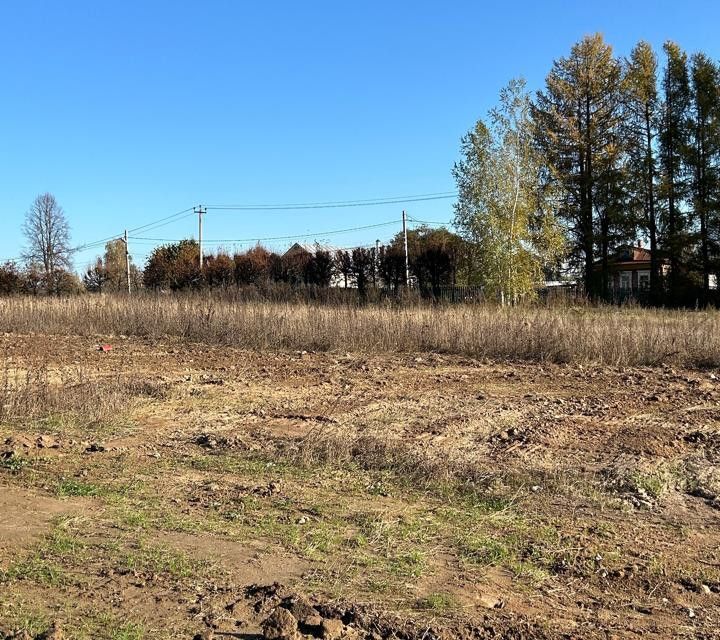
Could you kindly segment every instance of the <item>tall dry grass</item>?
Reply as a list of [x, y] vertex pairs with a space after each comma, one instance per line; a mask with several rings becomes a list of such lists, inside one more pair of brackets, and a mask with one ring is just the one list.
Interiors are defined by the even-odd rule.
[[63, 369], [50, 369], [46, 363], [40, 360], [28, 360], [21, 369], [16, 368], [6, 357], [0, 365], [0, 427], [15, 424], [24, 424], [50, 417], [68, 417], [88, 425], [111, 422], [127, 409], [134, 398], [146, 396], [162, 399], [166, 389], [160, 384], [151, 381], [139, 380], [133, 376], [122, 376], [118, 374], [98, 376], [94, 372], [79, 368]]
[[63, 334], [98, 336], [119, 334], [156, 337], [173, 336], [194, 341], [221, 344], [259, 350], [309, 350], [373, 352], [439, 352], [502, 359], [584, 363], [591, 362], [618, 365], [653, 365], [664, 363], [701, 367], [720, 365], [720, 312], [657, 310], [634, 308], [499, 308], [492, 306], [412, 307], [369, 306], [364, 307], [245, 302], [198, 297], [150, 296], [133, 298], [86, 296], [69, 299], [13, 298], [0, 300], [0, 332]]

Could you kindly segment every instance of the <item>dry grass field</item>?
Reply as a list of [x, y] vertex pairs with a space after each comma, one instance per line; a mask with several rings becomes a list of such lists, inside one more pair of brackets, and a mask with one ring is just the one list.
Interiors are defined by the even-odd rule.
[[365, 353], [432, 352], [498, 359], [621, 365], [652, 365], [669, 364], [696, 367], [720, 367], [720, 311], [692, 312], [624, 307], [621, 314], [616, 307], [535, 307], [502, 309], [494, 306], [370, 306], [363, 307], [235, 301], [228, 295], [201, 294], [180, 296], [151, 296], [134, 298], [90, 296], [62, 299], [20, 297], [3, 300], [0, 309], [0, 332], [20, 333], [27, 332], [88, 336], [127, 335], [160, 339], [169, 336], [200, 342], [257, 350], [297, 350]]
[[717, 638], [720, 634], [720, 376], [720, 315], [643, 310], [439, 308], [326, 308], [169, 299], [128, 301], [87, 297], [71, 301], [10, 300], [0, 302], [0, 629], [0, 638], [289, 638], [298, 626], [303, 637], [427, 640], [434, 638]]

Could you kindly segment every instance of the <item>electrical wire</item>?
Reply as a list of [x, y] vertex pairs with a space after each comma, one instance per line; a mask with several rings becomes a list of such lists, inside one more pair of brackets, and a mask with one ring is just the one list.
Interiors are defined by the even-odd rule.
[[[187, 214], [183, 218], [193, 214], [193, 209], [192, 207], [146, 224], [131, 230], [134, 232], [141, 230], [149, 231], [171, 223], [181, 219], [181, 214]], [[108, 242], [122, 238], [123, 233], [118, 234], [87, 242], [73, 247], [66, 252], [69, 254], [74, 254], [103, 246]], [[4, 259], [3, 262], [17, 262], [28, 258], [35, 259], [40, 257], [31, 253], [25, 255], [12, 258]]]
[[431, 221], [416, 219], [418, 218], [408, 217], [410, 221], [422, 224], [434, 225], [447, 226], [452, 226], [454, 222], [450, 221], [445, 222], [435, 221]]
[[[273, 204], [208, 205], [205, 211], [277, 211], [377, 206], [448, 199], [457, 197], [457, 192], [437, 192], [407, 196], [337, 201]], [[209, 243], [250, 243], [266, 241], [301, 239], [316, 236], [335, 235], [396, 224], [395, 220], [373, 225], [369, 225], [347, 229], [328, 231], [320, 233], [310, 233], [294, 235], [246, 239], [205, 240]], [[129, 230], [128, 233], [147, 232], [172, 224], [196, 214], [195, 207], [190, 207]], [[113, 240], [123, 238], [121, 233], [85, 243], [69, 249], [68, 254], [74, 254], [100, 247]], [[151, 238], [135, 236], [133, 241], [164, 242], [174, 242], [178, 240], [163, 238]], [[3, 259], [3, 262], [17, 262], [27, 258], [38, 258], [32, 255], [25, 255], [16, 257]], [[425, 224], [448, 224], [446, 223], [430, 223], [410, 218], [414, 221]]]
[[[252, 238], [238, 239], [209, 239], [202, 241], [205, 243], [248, 243], [266, 241], [301, 239], [311, 237], [321, 237], [331, 235], [336, 235], [358, 231], [383, 227], [391, 225], [397, 225], [399, 221], [389, 221], [381, 223], [345, 229], [319, 232], [309, 232], [302, 234], [282, 236]], [[131, 239], [135, 241], [170, 242], [176, 242], [180, 239], [165, 238], [131, 237]]]
[[295, 203], [260, 205], [256, 204], [232, 205], [207, 205], [207, 210], [220, 211], [277, 211], [356, 207], [377, 206], [449, 199], [457, 197], [457, 192], [441, 192], [433, 194], [424, 194], [412, 196], [407, 196], [361, 200], [337, 201], [306, 203]]
[[190, 207], [150, 223], [128, 230], [128, 233], [132, 233], [143, 230], [147, 231], [150, 227], [155, 228], [169, 224], [178, 220], [194, 215], [194, 207]]
[[[100, 240], [91, 242], [73, 247], [62, 253], [70, 255], [82, 252], [91, 249], [103, 246], [108, 242], [118, 238], [118, 236], [108, 236], [110, 237]], [[4, 263], [15, 262], [28, 259], [39, 259], [41, 256], [37, 254], [25, 254], [25, 255], [12, 258], [7, 258], [2, 260]]]

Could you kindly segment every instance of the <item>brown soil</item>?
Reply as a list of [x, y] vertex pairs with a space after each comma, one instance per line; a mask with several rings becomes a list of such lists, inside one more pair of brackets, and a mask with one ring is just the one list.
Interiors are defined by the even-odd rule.
[[59, 516], [75, 516], [85, 511], [86, 507], [76, 500], [70, 501], [47, 497], [36, 492], [0, 483], [0, 513], [2, 517], [0, 521], [0, 569], [21, 548], [31, 545], [41, 535], [46, 532], [52, 520]]
[[[197, 633], [261, 634], [263, 621], [278, 607], [290, 608], [290, 599], [307, 598], [321, 619], [340, 620], [347, 638], [551, 638], [720, 637], [720, 379], [713, 371], [487, 362], [439, 354], [382, 355], [248, 352], [177, 341], [155, 342], [113, 337], [86, 338], [8, 335], [0, 340], [10, 385], [22, 385], [22, 373], [44, 367], [52, 385], [90, 385], [98, 411], [52, 409], [47, 416], [10, 416], [0, 426], [0, 569], [0, 637], [23, 628], [34, 638], [58, 622], [68, 638], [192, 637]], [[110, 353], [95, 350], [101, 341], [114, 344]]]

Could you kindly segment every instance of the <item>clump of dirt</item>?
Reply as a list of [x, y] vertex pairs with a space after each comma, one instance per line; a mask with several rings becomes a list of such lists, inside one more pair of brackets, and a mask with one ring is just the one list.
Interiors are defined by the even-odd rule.
[[243, 501], [246, 497], [251, 496], [259, 498], [284, 497], [281, 479], [277, 479], [258, 485], [252, 485], [234, 484], [226, 485], [211, 481], [205, 481], [193, 484], [186, 489], [188, 503], [197, 507], [224, 510], [220, 507], [238, 508], [244, 509]]
[[250, 448], [247, 442], [242, 438], [236, 435], [229, 435], [225, 436], [220, 434], [203, 432], [199, 434], [193, 439], [193, 443], [202, 447], [209, 449], [230, 449], [247, 450]]
[[4, 442], [7, 451], [11, 451], [17, 454], [24, 451], [28, 451], [38, 449], [59, 449], [62, 445], [57, 439], [50, 435], [46, 434], [41, 434], [36, 437], [32, 437], [24, 434], [19, 434], [6, 438]]
[[[424, 619], [387, 613], [369, 605], [336, 601], [330, 601], [303, 595], [279, 583], [268, 585], [250, 585], [244, 589], [244, 602], [235, 602], [226, 606], [227, 610], [240, 615], [244, 612], [249, 619], [237, 621], [237, 627], [249, 628], [258, 627], [266, 640], [298, 640], [302, 638], [318, 638], [326, 640], [352, 639], [357, 640], [435, 640], [508, 639], [539, 640], [552, 638], [545, 631], [523, 619], [513, 616], [489, 615], [477, 624], [470, 624], [453, 620]], [[195, 636], [196, 640], [207, 637], [200, 633]]]
[[712, 463], [720, 463], [720, 432], [713, 432], [701, 430], [695, 430], [687, 434], [683, 438], [686, 443], [692, 444], [702, 449], [703, 452], [708, 461]]
[[32, 635], [25, 630], [14, 630], [9, 632], [5, 632], [0, 628], [0, 640], [65, 640], [65, 636], [59, 622], [54, 622], [47, 630], [37, 635]]

